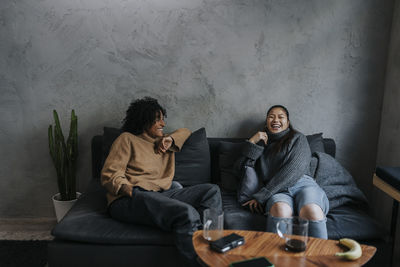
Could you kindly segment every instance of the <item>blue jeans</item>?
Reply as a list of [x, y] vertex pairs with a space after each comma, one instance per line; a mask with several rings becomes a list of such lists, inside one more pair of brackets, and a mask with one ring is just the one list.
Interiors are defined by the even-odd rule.
[[[311, 176], [303, 175], [293, 186], [282, 192], [273, 195], [266, 203], [266, 212], [268, 213], [273, 205], [278, 202], [286, 202], [291, 208], [294, 215], [299, 215], [301, 208], [308, 204], [315, 204], [320, 207], [325, 215], [329, 212], [329, 201], [324, 191], [319, 186]], [[322, 220], [318, 221], [309, 221], [309, 235], [315, 237], [323, 238], [327, 239], [326, 217]], [[276, 223], [279, 218], [276, 218], [269, 215], [267, 225], [267, 231], [276, 232]]]

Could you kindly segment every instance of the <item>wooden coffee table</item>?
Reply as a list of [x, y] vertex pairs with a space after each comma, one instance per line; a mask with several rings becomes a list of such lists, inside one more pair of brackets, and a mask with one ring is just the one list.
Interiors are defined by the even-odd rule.
[[235, 233], [245, 237], [245, 244], [229, 251], [223, 254], [211, 250], [208, 243], [202, 236], [202, 231], [196, 231], [193, 236], [193, 244], [196, 252], [202, 262], [209, 266], [216, 267], [227, 267], [232, 262], [239, 261], [255, 257], [263, 256], [269, 259], [276, 267], [283, 266], [344, 266], [348, 267], [353, 266], [361, 266], [370, 260], [376, 252], [376, 248], [372, 246], [361, 245], [362, 251], [362, 257], [354, 261], [350, 261], [344, 260], [338, 257], [334, 256], [335, 253], [347, 250], [338, 244], [338, 241], [315, 238], [310, 237], [308, 242], [306, 251], [297, 253], [286, 251], [284, 247], [284, 241], [276, 234], [265, 232], [234, 230], [224, 230], [224, 236]]

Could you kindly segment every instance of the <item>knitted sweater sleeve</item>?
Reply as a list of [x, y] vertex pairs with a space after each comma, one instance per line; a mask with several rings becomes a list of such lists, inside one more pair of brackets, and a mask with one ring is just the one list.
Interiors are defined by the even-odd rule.
[[113, 143], [108, 156], [104, 164], [103, 168], [101, 172], [101, 183], [107, 190], [111, 195], [117, 196], [122, 185], [124, 184], [131, 185], [131, 184], [127, 179], [125, 175], [126, 168], [129, 160], [134, 152], [132, 149], [131, 140], [128, 133], [123, 133]]
[[236, 161], [234, 165], [234, 168], [238, 171], [242, 171], [246, 164], [248, 166], [254, 167], [255, 162], [263, 153], [264, 149], [265, 148], [261, 146], [253, 143], [247, 140], [244, 145], [241, 155]]
[[298, 134], [297, 138], [295, 137], [289, 145], [287, 149], [287, 152], [280, 169], [268, 182], [268, 183], [252, 196], [260, 203], [265, 204], [270, 197], [274, 194], [295, 184], [307, 171], [309, 167], [311, 159], [311, 153], [306, 137], [302, 134]]
[[170, 134], [168, 135], [171, 136], [173, 138], [174, 142], [173, 146], [169, 149], [174, 152], [179, 152], [185, 142], [191, 134], [191, 132], [189, 129], [185, 128], [181, 128], [177, 130]]

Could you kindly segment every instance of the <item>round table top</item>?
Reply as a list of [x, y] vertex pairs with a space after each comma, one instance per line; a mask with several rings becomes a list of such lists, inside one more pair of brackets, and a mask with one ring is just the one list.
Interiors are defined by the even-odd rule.
[[210, 249], [209, 244], [202, 236], [202, 231], [196, 231], [193, 236], [193, 243], [196, 253], [203, 262], [209, 266], [216, 267], [227, 267], [230, 263], [256, 257], [264, 256], [277, 267], [282, 266], [341, 266], [350, 267], [363, 265], [371, 259], [376, 252], [376, 248], [372, 246], [361, 245], [362, 251], [362, 255], [359, 259], [352, 261], [345, 260], [334, 255], [337, 252], [342, 252], [348, 249], [341, 246], [337, 240], [327, 240], [310, 237], [308, 242], [306, 251], [302, 252], [290, 252], [285, 250], [284, 244], [284, 240], [280, 238], [277, 234], [267, 232], [232, 230], [224, 230], [224, 236], [233, 233], [239, 234], [245, 238], [245, 244], [229, 251], [225, 253], [219, 253]]

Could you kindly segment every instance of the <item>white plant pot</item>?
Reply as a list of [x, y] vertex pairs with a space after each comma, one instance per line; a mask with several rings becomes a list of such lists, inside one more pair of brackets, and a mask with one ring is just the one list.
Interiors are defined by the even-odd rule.
[[75, 203], [81, 195], [81, 193], [80, 192], [76, 192], [76, 199], [67, 201], [61, 201], [60, 198], [60, 193], [55, 194], [52, 198], [57, 220], [57, 222], [61, 221], [61, 220], [65, 215], [71, 208]]

